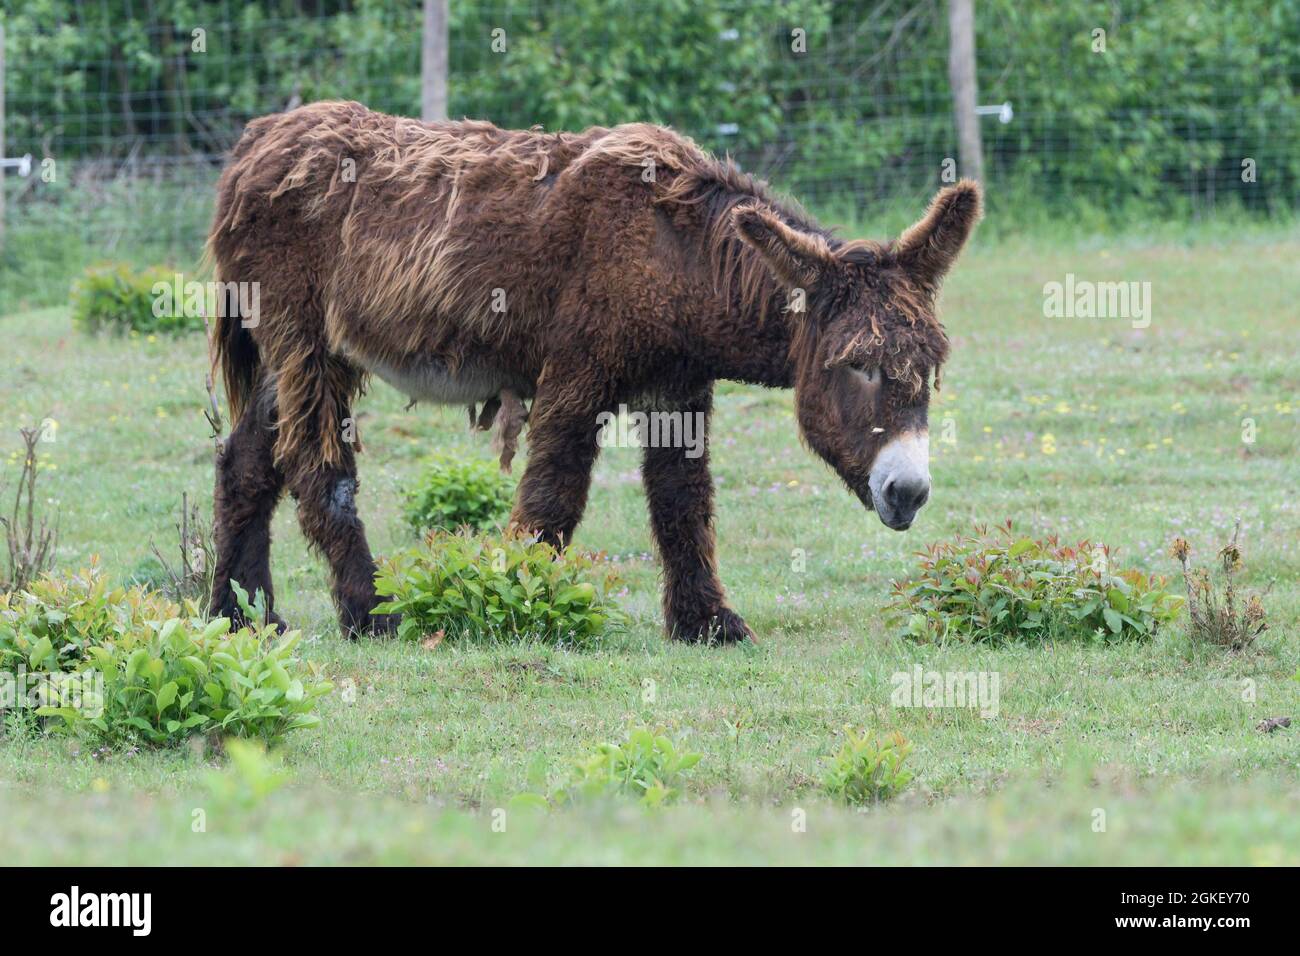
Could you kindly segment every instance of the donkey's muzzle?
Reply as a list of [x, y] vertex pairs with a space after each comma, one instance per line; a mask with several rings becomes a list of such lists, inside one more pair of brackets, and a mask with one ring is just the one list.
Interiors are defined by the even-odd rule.
[[928, 436], [923, 432], [907, 433], [892, 440], [882, 448], [872, 469], [869, 484], [876, 511], [884, 524], [892, 529], [902, 531], [910, 526], [920, 508], [928, 501], [931, 483], [928, 465]]
[[877, 510], [886, 525], [896, 530], [906, 530], [911, 524], [916, 514], [929, 498], [930, 486], [928, 479], [917, 475], [905, 475], [898, 478], [888, 478], [882, 486], [881, 504]]

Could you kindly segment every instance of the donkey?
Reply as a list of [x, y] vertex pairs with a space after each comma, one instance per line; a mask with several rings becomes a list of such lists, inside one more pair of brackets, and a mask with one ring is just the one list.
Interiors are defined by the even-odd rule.
[[[328, 561], [341, 626], [348, 635], [392, 629], [391, 617], [373, 614], [375, 566], [358, 513], [354, 400], [376, 375], [417, 401], [496, 407], [502, 396], [530, 402], [527, 460], [509, 526], [561, 547], [571, 540], [586, 504], [601, 419], [618, 407], [694, 415], [707, 426], [716, 379], [793, 389], [803, 440], [887, 526], [905, 531], [929, 496], [927, 406], [950, 347], [934, 309], [939, 287], [981, 215], [981, 189], [965, 180], [938, 192], [924, 217], [893, 242], [842, 241], [756, 180], [667, 128], [639, 123], [572, 133], [503, 130], [479, 121], [425, 123], [373, 112], [355, 102], [321, 102], [248, 123], [220, 180], [208, 251], [221, 281], [258, 283], [260, 308], [254, 317], [228, 309], [213, 342], [235, 424], [216, 464], [214, 613], [239, 616], [230, 583], [264, 591], [269, 616], [277, 625], [269, 563], [271, 513], [286, 489], [296, 500], [301, 530]], [[715, 559], [714, 494], [706, 450], [646, 446], [641, 467], [652, 531], [662, 560], [665, 629], [678, 640], [734, 642], [754, 635], [727, 602]]]

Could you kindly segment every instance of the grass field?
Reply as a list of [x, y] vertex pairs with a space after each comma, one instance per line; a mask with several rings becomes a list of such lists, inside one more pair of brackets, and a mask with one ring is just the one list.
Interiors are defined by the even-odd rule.
[[[290, 782], [263, 801], [234, 797], [209, 783], [221, 763], [200, 750], [88, 754], [57, 738], [0, 739], [0, 857], [22, 863], [610, 862], [1119, 863], [1300, 863], [1300, 753], [1296, 726], [1265, 735], [1254, 728], [1263, 717], [1299, 716], [1300, 616], [1300, 238], [1277, 228], [1065, 243], [978, 240], [947, 283], [942, 310], [955, 347], [931, 416], [934, 492], [909, 533], [888, 532], [798, 443], [789, 394], [720, 385], [713, 438], [720, 562], [732, 602], [761, 637], [758, 646], [724, 649], [669, 645], [661, 635], [657, 583], [634, 450], [610, 449], [602, 455], [579, 543], [620, 557], [632, 626], [594, 650], [566, 651], [537, 646], [414, 646], [339, 637], [319, 560], [307, 553], [289, 502], [277, 514], [273, 564], [281, 613], [311, 636], [305, 653], [359, 688], [354, 702], [327, 698], [322, 728], [292, 735], [280, 754]], [[16, 477], [17, 426], [55, 419], [57, 440], [44, 445], [43, 495], [61, 517], [60, 567], [99, 563], [120, 579], [146, 563], [151, 538], [168, 547], [181, 494], [211, 495], [211, 446], [202, 417], [203, 339], [85, 338], [58, 307], [1, 318], [0, 466]], [[898, 637], [880, 616], [891, 580], [915, 567], [914, 550], [957, 531], [1010, 518], [1023, 531], [1110, 543], [1121, 563], [1174, 576], [1167, 543], [1179, 534], [1207, 561], [1242, 521], [1247, 587], [1265, 589], [1271, 626], [1255, 647], [1239, 654], [1191, 646], [1176, 627], [1144, 645], [924, 646]], [[681, 806], [650, 813], [631, 806], [510, 815], [505, 834], [493, 830], [493, 812], [517, 792], [540, 789], [599, 741], [619, 739], [630, 722], [660, 724], [702, 757]], [[408, 545], [400, 495], [430, 451], [491, 456], [486, 439], [465, 432], [463, 410], [416, 408], [379, 383], [359, 407], [364, 442], [359, 504], [378, 552]], [[915, 783], [896, 803], [862, 814], [828, 805], [817, 785], [846, 725], [903, 732], [914, 744]], [[1000, 713], [989, 720], [967, 709], [891, 707], [891, 675], [919, 664], [936, 671], [988, 671], [1000, 674]], [[1079, 279], [1150, 281], [1153, 320], [1141, 331], [1124, 319], [1044, 319], [1043, 284]], [[206, 811], [206, 833], [192, 832], [194, 809]], [[791, 823], [806, 810], [806, 833]]]

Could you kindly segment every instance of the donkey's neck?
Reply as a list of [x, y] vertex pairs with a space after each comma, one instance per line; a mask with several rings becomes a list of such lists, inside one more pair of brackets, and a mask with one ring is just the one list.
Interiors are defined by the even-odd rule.
[[708, 330], [708, 345], [717, 370], [715, 377], [777, 388], [792, 388], [794, 371], [790, 356], [791, 342], [791, 328], [786, 316], [780, 314], [779, 307], [770, 306], [765, 316], [758, 308], [743, 309], [735, 308], [728, 311], [722, 322]]
[[734, 230], [734, 214], [741, 206], [762, 206], [792, 227], [833, 238], [802, 212], [772, 197], [766, 186], [727, 163], [714, 162], [673, 187], [698, 218], [695, 225], [703, 238], [703, 255], [694, 260], [703, 286], [714, 289], [718, 311], [705, 316], [695, 332], [699, 347], [696, 353], [707, 362], [714, 377], [776, 387], [792, 387], [791, 318], [785, 312], [787, 295], [756, 250], [747, 245]]

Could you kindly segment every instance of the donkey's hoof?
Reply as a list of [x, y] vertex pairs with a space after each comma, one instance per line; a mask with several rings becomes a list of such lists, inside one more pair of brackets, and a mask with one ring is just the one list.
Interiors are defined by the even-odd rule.
[[372, 614], [369, 621], [368, 633], [374, 636], [390, 636], [395, 635], [402, 619], [400, 614]]
[[676, 639], [691, 643], [732, 644], [748, 640], [756, 644], [756, 638], [752, 630], [736, 612], [724, 607], [705, 618], [688, 621], [678, 621], [672, 625], [671, 632]]
[[368, 614], [339, 622], [344, 635], [352, 640], [361, 637], [379, 637], [390, 636], [396, 633], [401, 618], [401, 614]]
[[[209, 612], [211, 617], [225, 617], [230, 620], [232, 630], [237, 630], [244, 627], [258, 628], [262, 622], [249, 618], [235, 601], [232, 600], [218, 607], [212, 607]], [[268, 611], [265, 623], [274, 627], [282, 635], [290, 629], [284, 618], [272, 611]]]

